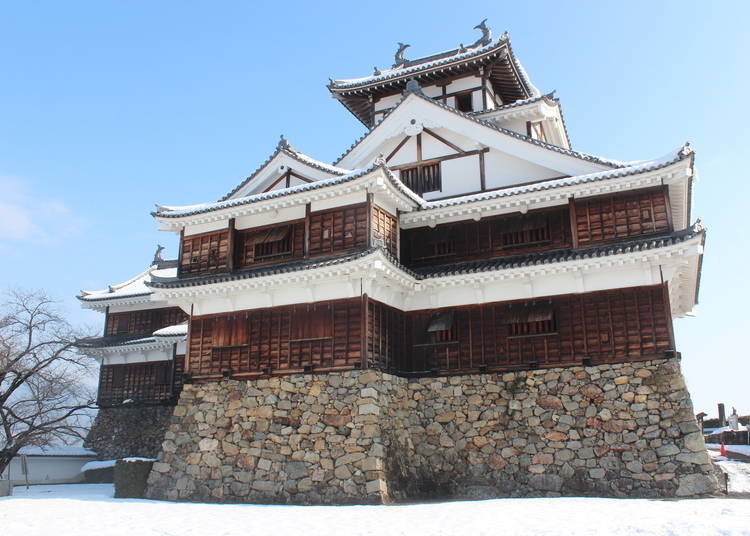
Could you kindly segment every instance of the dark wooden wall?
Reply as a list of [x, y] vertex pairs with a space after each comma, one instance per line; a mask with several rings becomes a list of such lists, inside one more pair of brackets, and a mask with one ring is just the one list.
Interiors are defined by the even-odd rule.
[[184, 367], [184, 356], [176, 356], [175, 360], [116, 365], [103, 365], [100, 369], [100, 374], [97, 404], [102, 407], [119, 405], [125, 400], [131, 399], [135, 405], [169, 404], [175, 403], [181, 390]]
[[400, 374], [454, 374], [495, 370], [511, 370], [590, 363], [620, 362], [632, 359], [663, 357], [665, 352], [674, 350], [670, 314], [664, 286], [658, 285], [552, 297], [544, 299], [486, 304], [435, 310], [404, 312], [367, 298], [333, 301], [307, 305], [289, 306], [193, 318], [190, 329], [188, 371], [196, 378], [261, 375], [353, 369], [365, 366]]
[[356, 205], [311, 213], [310, 224], [309, 253], [311, 257], [351, 251], [357, 249], [363, 249], [367, 246], [368, 238], [368, 207], [366, 203]]
[[371, 202], [321, 211], [309, 212], [304, 219], [268, 226], [239, 230], [230, 229], [183, 237], [181, 253], [180, 276], [188, 277], [287, 262], [295, 260], [344, 254], [367, 248], [372, 241], [367, 238], [381, 239], [392, 254], [398, 256], [398, 224], [395, 217]]
[[180, 274], [185, 275], [200, 275], [214, 273], [226, 270], [229, 256], [229, 229], [182, 237], [180, 261]]
[[581, 199], [575, 201], [574, 212], [575, 230], [578, 242], [581, 246], [671, 230], [671, 214], [669, 206], [667, 186], [627, 193]]
[[[400, 352], [402, 358], [396, 358], [396, 369], [408, 373], [428, 372], [449, 373], [479, 370], [483, 368], [495, 369], [532, 368], [579, 364], [586, 358], [594, 363], [626, 361], [633, 358], [663, 356], [665, 351], [674, 350], [670, 315], [664, 286], [658, 285], [552, 297], [532, 302], [507, 302], [455, 308], [451, 310], [421, 311], [404, 314], [404, 342]], [[442, 313], [452, 313], [451, 329], [428, 332], [428, 326]], [[379, 303], [375, 309], [385, 307]]]
[[188, 316], [179, 308], [178, 307], [166, 308], [115, 313], [108, 313], [105, 331], [105, 336], [150, 334], [159, 329], [169, 326], [178, 324], [186, 320]]
[[318, 371], [356, 368], [362, 365], [362, 299], [351, 299], [254, 310], [220, 315], [196, 316], [191, 321], [188, 348], [188, 371], [196, 377], [220, 375], [230, 373], [235, 376], [245, 373], [262, 374], [304, 372], [308, 366]]
[[432, 229], [424, 227], [402, 231], [401, 262], [410, 267], [432, 266], [447, 263], [567, 247], [571, 245], [570, 225], [567, 207], [532, 211], [525, 215], [502, 216], [483, 219], [478, 222], [470, 221], [439, 225]]

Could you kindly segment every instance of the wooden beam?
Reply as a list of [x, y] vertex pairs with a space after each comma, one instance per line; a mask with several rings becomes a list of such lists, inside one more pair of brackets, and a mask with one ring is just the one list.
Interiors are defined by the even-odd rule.
[[399, 143], [391, 153], [387, 156], [386, 161], [386, 162], [390, 161], [393, 156], [405, 145], [410, 138], [409, 136], [405, 136]]
[[368, 297], [366, 293], [362, 293], [361, 331], [361, 369], [367, 369], [368, 354], [367, 352], [368, 346], [368, 336], [369, 338], [368, 329]]
[[367, 214], [367, 249], [372, 248], [372, 237], [373, 227], [372, 223], [373, 213], [373, 200], [374, 194], [368, 191], [367, 196], [366, 206]]
[[227, 253], [227, 268], [229, 272], [233, 272], [235, 269], [236, 258], [235, 243], [236, 232], [235, 227], [235, 218], [230, 218], [228, 226]]
[[313, 180], [305, 177], [295, 172], [291, 169], [290, 169], [287, 174], [291, 177], [292, 176], [301, 180], [307, 183], [316, 182]]
[[427, 128], [423, 128], [424, 132], [449, 147], [458, 153], [465, 153], [465, 151], [456, 145], [437, 134], [431, 130]]
[[489, 152], [488, 148], [471, 151], [467, 151], [463, 153], [449, 155], [421, 161], [417, 163], [412, 163], [389, 167], [392, 170], [397, 170], [419, 166], [426, 166], [447, 160], [451, 160], [452, 159], [477, 155], [484, 152]]
[[480, 188], [482, 192], [486, 191], [486, 185], [485, 156], [485, 152], [480, 152], [479, 155], [480, 179]]
[[184, 226], [180, 231], [180, 237], [178, 251], [177, 275], [178, 279], [182, 277], [182, 270], [183, 258], [182, 260], [183, 252], [185, 233]]
[[311, 203], [307, 203], [305, 211], [305, 228], [303, 249], [305, 258], [309, 258], [310, 252], [310, 236], [311, 214]]
[[416, 135], [416, 149], [417, 161], [420, 162], [422, 161], [422, 137], [421, 133]]
[[572, 248], [578, 248], [579, 246], [577, 226], [577, 220], [575, 200], [574, 197], [570, 197], [568, 202], [569, 210], [569, 217], [571, 234], [572, 244]]
[[282, 175], [277, 179], [270, 185], [265, 189], [264, 188], [263, 193], [267, 192], [271, 190], [279, 183], [283, 180], [287, 179], [287, 186], [290, 173], [290, 171], [288, 171]]

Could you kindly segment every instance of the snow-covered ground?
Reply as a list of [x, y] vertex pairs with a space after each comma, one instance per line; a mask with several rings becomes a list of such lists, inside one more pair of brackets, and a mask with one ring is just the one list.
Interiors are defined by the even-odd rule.
[[713, 459], [722, 469], [727, 474], [728, 480], [728, 487], [727, 491], [731, 494], [746, 494], [750, 499], [750, 463], [735, 460], [731, 460], [719, 455], [719, 453], [714, 451], [708, 451]]
[[37, 486], [30, 489], [16, 488], [14, 497], [0, 499], [0, 534], [10, 536], [76, 536], [92, 534], [107, 536], [200, 536], [324, 534], [328, 536], [345, 535], [546, 535], [640, 535], [675, 536], [750, 535], [750, 501], [741, 499], [705, 499], [664, 501], [639, 499], [560, 498], [550, 499], [514, 499], [393, 506], [298, 507], [294, 506], [225, 505], [113, 499], [112, 484], [80, 484], [76, 485]]
[[[726, 451], [749, 456], [750, 456], [750, 445], [725, 445]], [[713, 449], [717, 450], [720, 449], [720, 444], [709, 443], [705, 445], [709, 449]]]

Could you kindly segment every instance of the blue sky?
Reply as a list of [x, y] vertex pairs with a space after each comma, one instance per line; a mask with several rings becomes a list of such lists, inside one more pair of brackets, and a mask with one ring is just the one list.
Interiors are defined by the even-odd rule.
[[0, 2], [0, 247], [0, 287], [44, 288], [60, 300], [72, 321], [99, 327], [100, 316], [80, 310], [73, 296], [82, 288], [94, 289], [125, 280], [146, 267], [158, 242], [176, 255], [176, 237], [158, 232], [150, 213], [154, 203], [185, 204], [217, 199], [251, 173], [273, 150], [281, 132], [301, 151], [326, 161], [335, 160], [364, 129], [325, 89], [328, 77], [357, 77], [390, 65], [398, 40], [413, 45], [406, 56], [417, 57], [474, 41], [478, 34], [471, 28], [486, 16], [496, 35], [509, 29], [515, 52], [541, 91], [558, 90], [574, 149], [624, 160], [658, 157], [690, 140], [696, 148], [700, 182], [696, 185], [694, 211], [709, 229], [697, 317], [676, 321], [677, 344], [696, 408], [714, 414], [717, 400], [750, 414], [750, 358], [743, 336], [750, 326], [745, 309], [750, 297], [745, 271], [750, 258], [741, 215], [747, 212], [746, 142], [749, 34], [744, 27], [750, 15], [748, 2], [552, 2], [305, 2], [10, 2]]

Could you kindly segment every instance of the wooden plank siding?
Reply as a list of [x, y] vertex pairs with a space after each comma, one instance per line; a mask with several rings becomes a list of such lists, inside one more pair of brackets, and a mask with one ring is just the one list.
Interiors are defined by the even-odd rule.
[[366, 248], [368, 241], [368, 218], [367, 203], [323, 211], [311, 212], [310, 219], [309, 252], [310, 257], [343, 253]]
[[667, 231], [671, 230], [667, 186], [621, 194], [600, 196], [575, 200], [575, 219], [573, 220], [579, 245], [584, 246], [614, 240]]
[[401, 262], [408, 267], [423, 267], [455, 262], [569, 247], [572, 245], [571, 239], [568, 208], [561, 208], [532, 211], [525, 215], [499, 216], [476, 221], [468, 221], [439, 225], [434, 228], [423, 227], [401, 231]]
[[229, 245], [229, 228], [217, 231], [182, 237], [181, 246], [180, 269], [181, 276], [191, 276], [208, 274], [227, 271], [228, 267]]
[[106, 321], [105, 336], [129, 335], [150, 334], [159, 329], [181, 323], [187, 319], [187, 315], [178, 307], [165, 308], [115, 313], [108, 313]]
[[657, 285], [551, 297], [543, 299], [483, 304], [446, 309], [404, 312], [367, 298], [357, 298], [192, 318], [188, 351], [189, 369], [196, 379], [209, 379], [226, 375], [238, 377], [356, 369], [364, 366], [403, 375], [458, 374], [491, 370], [511, 370], [625, 361], [663, 356], [674, 349], [670, 332], [671, 320], [663, 286]]
[[361, 327], [362, 303], [359, 298], [244, 311], [228, 314], [197, 316], [192, 318], [188, 345], [189, 369], [194, 377], [208, 376], [254, 374], [278, 374], [309, 371], [312, 366], [316, 371], [358, 368], [361, 364], [362, 340]]
[[[665, 352], [674, 350], [670, 334], [671, 322], [662, 285], [553, 297], [532, 302], [508, 302], [459, 307], [448, 310], [437, 310], [402, 313], [403, 342], [399, 343], [382, 339], [397, 336], [399, 329], [371, 329], [368, 335], [369, 362], [382, 366], [393, 364], [392, 372], [410, 374], [438, 373], [447, 374], [486, 370], [504, 370], [538, 368], [548, 366], [580, 365], [586, 359], [593, 363], [626, 361], [630, 359], [663, 356]], [[450, 311], [452, 321], [450, 329], [428, 331], [430, 324], [442, 311]], [[398, 321], [387, 306], [376, 304], [370, 310], [373, 318], [385, 314], [387, 323], [392, 325]], [[524, 320], [518, 313], [519, 308], [528, 312], [544, 310], [543, 316]], [[518, 335], [519, 327], [530, 333]]]
[[166, 404], [175, 404], [181, 390], [185, 356], [177, 355], [174, 360], [116, 365], [103, 365], [100, 369], [99, 386], [97, 404], [101, 407], [119, 405], [128, 400], [132, 400], [127, 404], [143, 405]]
[[372, 238], [375, 240], [380, 240], [392, 256], [399, 258], [399, 226], [397, 218], [376, 205], [371, 206]]
[[[187, 277], [204, 275], [230, 271], [230, 267], [239, 270], [260, 266], [285, 263], [294, 260], [339, 255], [366, 249], [371, 242], [368, 238], [383, 240], [384, 244], [394, 256], [398, 256], [398, 222], [396, 217], [374, 204], [362, 203], [328, 210], [310, 212], [305, 219], [241, 230], [231, 230], [233, 234], [230, 240], [229, 229], [184, 237], [181, 242], [180, 274]], [[226, 253], [231, 249], [232, 255]]]

